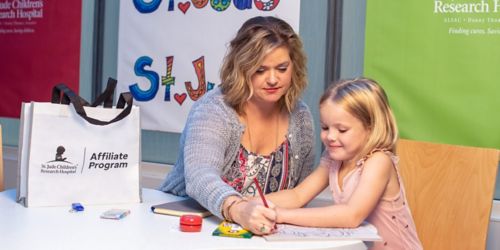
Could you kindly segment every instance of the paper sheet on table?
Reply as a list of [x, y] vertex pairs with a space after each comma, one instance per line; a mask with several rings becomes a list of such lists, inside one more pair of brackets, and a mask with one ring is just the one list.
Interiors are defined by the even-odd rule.
[[269, 241], [280, 241], [303, 240], [352, 240], [375, 241], [380, 241], [382, 240], [378, 233], [376, 227], [364, 221], [358, 228], [328, 228], [306, 227], [284, 224], [279, 224], [276, 233], [264, 236], [265, 239]]

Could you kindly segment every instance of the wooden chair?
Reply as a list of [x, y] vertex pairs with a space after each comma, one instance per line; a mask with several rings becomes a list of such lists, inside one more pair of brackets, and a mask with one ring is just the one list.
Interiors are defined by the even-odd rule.
[[400, 158], [400, 169], [406, 190], [408, 202], [414, 219], [419, 237], [425, 250], [444, 249], [486, 249], [487, 234], [495, 187], [495, 182], [499, 160], [499, 150], [431, 143], [401, 139], [398, 143], [397, 152]]
[[0, 192], [4, 190], [4, 186], [3, 165], [3, 147], [2, 132], [2, 128], [0, 123]]

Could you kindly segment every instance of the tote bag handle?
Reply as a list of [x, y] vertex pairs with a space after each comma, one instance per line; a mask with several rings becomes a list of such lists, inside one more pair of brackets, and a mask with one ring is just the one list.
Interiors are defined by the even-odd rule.
[[[112, 108], [114, 92], [118, 81], [112, 78], [108, 78], [107, 86], [103, 93], [98, 96], [92, 104], [90, 104], [84, 99], [79, 96], [78, 97], [83, 106], [87, 106], [96, 107], [102, 104], [106, 108]], [[69, 98], [65, 95], [61, 96], [61, 89], [54, 87], [52, 92], [52, 96], [51, 103], [65, 104], [69, 104], [70, 102]]]
[[108, 80], [106, 88], [103, 93], [100, 94], [91, 105], [91, 107], [96, 107], [102, 104], [103, 104], [103, 107], [108, 108], [112, 108], [113, 102], [113, 98], [117, 82], [118, 81], [112, 78], [108, 78]]
[[[56, 103], [67, 104], [71, 103], [79, 116], [80, 116], [88, 122], [95, 125], [107, 125], [121, 120], [127, 116], [131, 111], [133, 102], [133, 98], [130, 92], [125, 92], [120, 94], [119, 99], [117, 104], [117, 108], [123, 109], [116, 117], [109, 121], [104, 121], [93, 118], [88, 116], [85, 111], [84, 106], [90, 106], [95, 107], [103, 103], [104, 103], [105, 108], [110, 102], [112, 106], [112, 98], [114, 90], [114, 87], [107, 86], [106, 90], [111, 89], [111, 87], [113, 91], [106, 91], [97, 98], [95, 102], [91, 105], [85, 100], [79, 96], [72, 90], [68, 88], [65, 84], [58, 84], [53, 88], [52, 99], [52, 103]], [[116, 87], [116, 81], [115, 84]]]

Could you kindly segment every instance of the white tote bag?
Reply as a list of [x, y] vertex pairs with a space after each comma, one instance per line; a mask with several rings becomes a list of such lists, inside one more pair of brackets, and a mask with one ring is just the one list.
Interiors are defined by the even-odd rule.
[[72, 203], [95, 204], [140, 203], [141, 199], [140, 178], [141, 147], [139, 107], [132, 105], [132, 96], [128, 93], [122, 93], [116, 107], [111, 107], [114, 88], [116, 81], [109, 81], [107, 90], [91, 105], [63, 85], [54, 86], [52, 103], [33, 102], [23, 103], [21, 115], [18, 164], [19, 162], [17, 201], [27, 206], [68, 206]]

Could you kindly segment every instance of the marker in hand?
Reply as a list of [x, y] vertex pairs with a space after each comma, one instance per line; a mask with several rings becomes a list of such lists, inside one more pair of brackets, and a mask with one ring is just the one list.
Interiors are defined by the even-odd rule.
[[[263, 192], [257, 179], [258, 178], [254, 178], [253, 180], [255, 184], [261, 198], [263, 203], [266, 208], [270, 208], [269, 207], [266, 200]], [[274, 229], [276, 229], [276, 223], [274, 226]]]
[[269, 207], [266, 200], [262, 190], [258, 181], [257, 178], [254, 178], [253, 180], [255, 184], [261, 198], [263, 203], [266, 208], [270, 208]]

